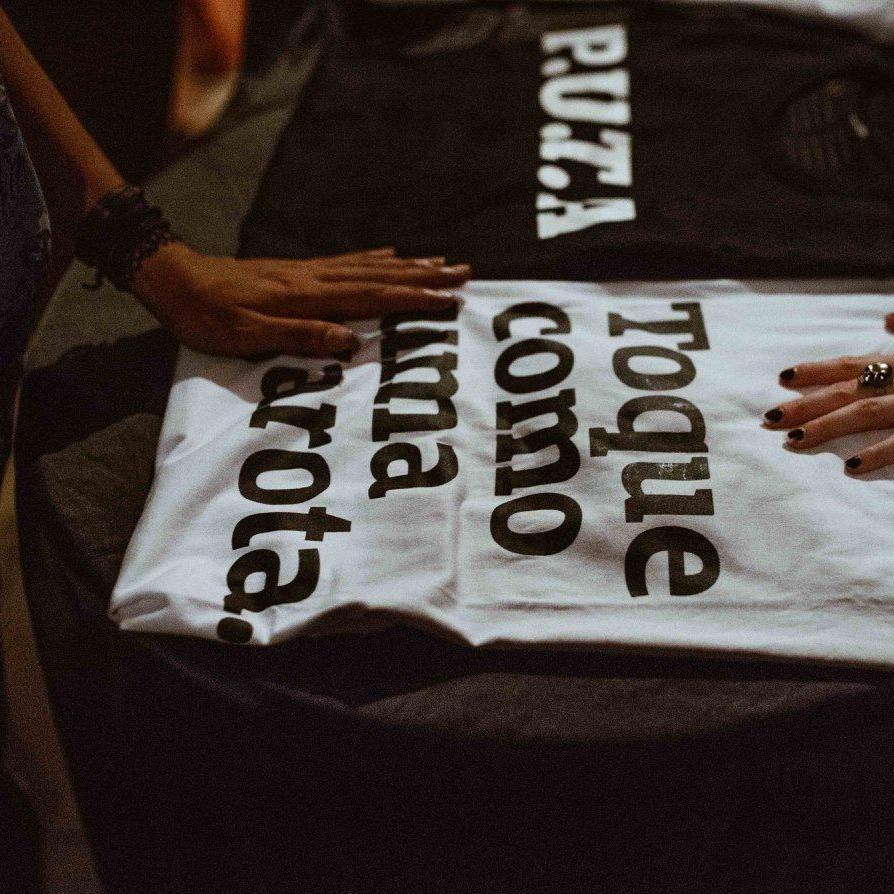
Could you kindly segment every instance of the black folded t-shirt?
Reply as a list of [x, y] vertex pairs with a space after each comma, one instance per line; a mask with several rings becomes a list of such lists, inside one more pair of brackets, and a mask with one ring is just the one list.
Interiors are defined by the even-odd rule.
[[769, 275], [885, 275], [894, 265], [894, 60], [890, 52], [837, 29], [735, 7], [577, 4], [380, 10], [338, 7], [340, 28], [283, 137], [243, 233], [243, 252], [303, 256], [391, 244], [412, 255], [442, 254], [475, 264], [476, 276], [503, 278], [622, 278]]

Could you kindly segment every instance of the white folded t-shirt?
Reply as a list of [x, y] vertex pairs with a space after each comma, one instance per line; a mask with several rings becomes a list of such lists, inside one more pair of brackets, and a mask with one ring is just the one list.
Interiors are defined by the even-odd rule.
[[842, 462], [881, 434], [861, 434], [798, 453], [783, 448], [784, 433], [761, 427], [762, 412], [793, 396], [777, 384], [778, 371], [803, 360], [894, 349], [881, 324], [892, 303], [882, 287], [776, 286], [719, 281], [675, 283], [472, 282], [456, 312], [398, 315], [355, 325], [365, 345], [351, 362], [280, 357], [262, 362], [212, 358], [182, 349], [160, 437], [154, 482], [111, 600], [110, 615], [122, 628], [264, 645], [297, 636], [405, 622], [474, 646], [542, 645], [666, 652], [690, 651], [894, 667], [894, 472], [889, 469], [850, 479]]

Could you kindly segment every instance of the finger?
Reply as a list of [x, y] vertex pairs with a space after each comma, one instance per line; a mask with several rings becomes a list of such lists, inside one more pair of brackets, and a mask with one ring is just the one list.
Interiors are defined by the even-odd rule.
[[301, 296], [296, 300], [295, 311], [303, 316], [326, 320], [365, 319], [378, 317], [387, 313], [414, 310], [442, 310], [456, 305], [459, 297], [448, 291], [397, 285], [387, 285], [372, 283], [341, 282], [320, 284], [317, 294]]
[[337, 279], [355, 279], [362, 278], [357, 270], [375, 271], [376, 276], [382, 269], [395, 269], [406, 268], [427, 270], [445, 268], [445, 259], [441, 257], [411, 258], [400, 258], [385, 256], [358, 255], [340, 260], [325, 258], [301, 260], [277, 259], [247, 259], [239, 262], [259, 273], [286, 278], [296, 274], [305, 275], [309, 272], [320, 278]]
[[819, 361], [805, 362], [784, 370], [779, 375], [780, 383], [787, 387], [796, 388], [821, 385], [827, 385], [859, 376], [870, 362], [886, 362], [894, 364], [894, 359], [888, 356], [874, 354], [862, 356], [848, 356]]
[[336, 282], [367, 282], [435, 288], [443, 288], [460, 286], [468, 280], [472, 270], [466, 265], [457, 265], [450, 267], [428, 267], [418, 266], [396, 267], [385, 266], [379, 267], [346, 267], [339, 269], [322, 269], [315, 274], [321, 281]]
[[337, 271], [361, 267], [374, 268], [413, 268], [417, 267], [428, 268], [442, 268], [446, 266], [446, 259], [442, 256], [405, 258], [387, 257], [358, 256], [354, 258], [347, 258], [343, 260], [323, 259], [312, 259], [304, 264], [310, 264], [316, 272], [321, 268], [328, 270]]
[[879, 397], [871, 396], [860, 399], [848, 405], [812, 420], [789, 432], [787, 446], [797, 449], [809, 448], [826, 442], [833, 439], [858, 432], [871, 431], [894, 427], [894, 396], [888, 395]]
[[367, 258], [384, 258], [393, 257], [397, 254], [395, 248], [391, 246], [381, 248], [355, 251], [340, 254], [325, 256], [319, 256], [306, 260], [335, 263], [351, 260]]
[[890, 386], [883, 389], [873, 389], [867, 395], [867, 389], [858, 385], [857, 378], [850, 380], [836, 383], [813, 393], [779, 405], [764, 414], [765, 424], [771, 428], [791, 428], [831, 412], [868, 396], [883, 396], [893, 392]]
[[395, 259], [395, 249], [391, 247], [371, 250], [351, 252], [339, 255], [323, 256], [304, 259], [300, 258], [279, 258], [263, 257], [238, 259], [238, 263], [248, 267], [274, 270], [279, 269], [290, 269], [311, 264], [321, 264], [336, 265], [346, 263], [362, 262], [370, 264], [376, 264]]
[[347, 327], [334, 323], [321, 320], [297, 319], [286, 317], [258, 317], [258, 327], [254, 337], [255, 347], [253, 352], [273, 350], [293, 355], [313, 357], [328, 357], [344, 354], [352, 355], [360, 348], [361, 342], [355, 333]]
[[894, 463], [894, 435], [864, 449], [858, 454], [847, 459], [844, 464], [845, 472], [851, 475], [860, 475], [883, 468]]

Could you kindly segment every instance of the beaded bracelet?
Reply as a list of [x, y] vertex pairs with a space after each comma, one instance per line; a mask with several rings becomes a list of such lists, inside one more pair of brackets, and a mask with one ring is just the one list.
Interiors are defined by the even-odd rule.
[[75, 251], [77, 258], [89, 266], [96, 268], [96, 280], [92, 283], [84, 283], [83, 288], [98, 289], [102, 283], [103, 277], [108, 278], [119, 290], [133, 292], [135, 277], [143, 263], [162, 246], [177, 240], [160, 208], [149, 203], [142, 189], [131, 184], [108, 193], [100, 199], [80, 221], [76, 234]]

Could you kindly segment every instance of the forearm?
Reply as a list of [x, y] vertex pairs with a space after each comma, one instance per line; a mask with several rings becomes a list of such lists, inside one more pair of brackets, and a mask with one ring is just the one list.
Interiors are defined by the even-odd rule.
[[85, 130], [58, 91], [19, 37], [7, 16], [0, 9], [0, 71], [5, 81], [49, 206], [54, 232], [54, 243], [64, 263], [69, 259], [74, 222], [105, 193], [123, 184], [124, 180], [93, 139]]

